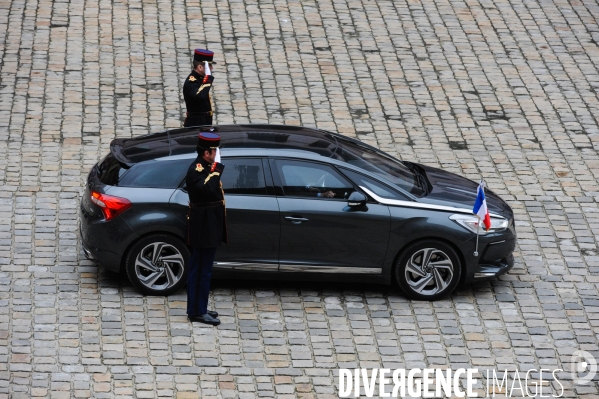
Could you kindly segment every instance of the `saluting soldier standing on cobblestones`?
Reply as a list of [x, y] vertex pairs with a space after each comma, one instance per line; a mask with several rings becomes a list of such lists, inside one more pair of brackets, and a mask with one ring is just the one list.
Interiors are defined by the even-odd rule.
[[221, 183], [221, 176], [224, 170], [224, 165], [220, 163], [218, 148], [220, 144], [220, 135], [209, 132], [200, 132], [198, 139], [197, 150], [198, 156], [188, 169], [186, 181], [189, 198], [188, 233], [188, 245], [192, 247], [189, 265], [187, 292], [187, 312], [189, 320], [214, 325], [220, 324], [217, 312], [207, 310], [213, 263], [217, 247], [223, 242], [227, 243], [226, 220], [224, 194]]
[[216, 64], [213, 60], [214, 54], [212, 51], [203, 49], [195, 49], [194, 53], [193, 70], [187, 78], [183, 86], [183, 93], [187, 111], [184, 127], [207, 125], [212, 125], [212, 117], [213, 113], [211, 103], [210, 91], [214, 78], [212, 75], [212, 64]]

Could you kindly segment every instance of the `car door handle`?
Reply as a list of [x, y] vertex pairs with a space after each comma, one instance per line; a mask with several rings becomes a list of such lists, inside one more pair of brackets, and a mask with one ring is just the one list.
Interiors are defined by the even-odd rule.
[[309, 221], [309, 219], [301, 217], [298, 217], [288, 216], [284, 218], [294, 224], [302, 224], [300, 223], [305, 222]]

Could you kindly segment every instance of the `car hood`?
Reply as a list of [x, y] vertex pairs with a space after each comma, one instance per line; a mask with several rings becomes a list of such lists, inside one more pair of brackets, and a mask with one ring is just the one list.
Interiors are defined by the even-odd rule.
[[[478, 183], [472, 181], [456, 174], [421, 164], [417, 164], [425, 173], [425, 175], [432, 187], [431, 191], [428, 195], [418, 198], [418, 202], [440, 205], [450, 206], [472, 210], [477, 194]], [[489, 212], [498, 214], [507, 218], [513, 217], [513, 212], [507, 203], [487, 187], [485, 189], [485, 196]]]

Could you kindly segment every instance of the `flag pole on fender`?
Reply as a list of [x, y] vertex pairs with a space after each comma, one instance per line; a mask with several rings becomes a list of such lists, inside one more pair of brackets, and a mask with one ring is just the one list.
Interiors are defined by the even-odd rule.
[[488, 210], [484, 193], [484, 189], [485, 185], [484, 181], [482, 177], [477, 190], [477, 195], [473, 209], [473, 213], [477, 216], [478, 220], [476, 231], [476, 243], [475, 250], [473, 254], [476, 257], [478, 257], [478, 249], [479, 229], [482, 222], [485, 226], [485, 230], [488, 230], [491, 226], [490, 216]]
[[479, 221], [477, 226], [476, 239], [476, 243], [475, 250], [473, 254], [476, 257], [478, 257], [479, 253], [478, 252], [478, 244], [479, 232], [480, 218], [478, 218]]

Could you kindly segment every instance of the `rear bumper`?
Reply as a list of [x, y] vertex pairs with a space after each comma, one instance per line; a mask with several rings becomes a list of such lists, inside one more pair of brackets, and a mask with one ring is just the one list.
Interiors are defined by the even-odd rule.
[[80, 214], [80, 234], [83, 251], [87, 259], [91, 260], [112, 271], [119, 272], [121, 268], [122, 259], [126, 251], [129, 244], [135, 239], [136, 235], [134, 232], [120, 216], [109, 222], [107, 222], [102, 218], [90, 214], [85, 208], [84, 202], [81, 201], [79, 210]]
[[120, 272], [122, 256], [122, 254], [111, 251], [105, 248], [101, 248], [90, 244], [86, 242], [82, 239], [82, 248], [86, 258], [94, 262], [98, 263], [102, 266], [109, 270], [116, 272]]

